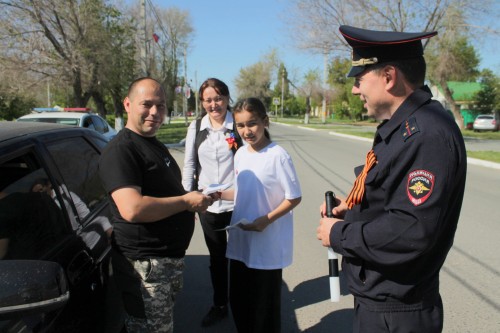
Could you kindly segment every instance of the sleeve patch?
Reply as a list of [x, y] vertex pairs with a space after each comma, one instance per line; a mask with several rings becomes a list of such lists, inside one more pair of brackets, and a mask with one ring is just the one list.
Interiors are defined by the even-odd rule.
[[419, 129], [417, 125], [416, 118], [412, 117], [403, 122], [400, 127], [400, 131], [403, 137], [404, 141], [405, 141], [414, 134], [419, 132]]
[[408, 198], [414, 206], [418, 206], [424, 203], [432, 194], [435, 181], [435, 178], [433, 174], [425, 170], [416, 170], [411, 172], [410, 172], [408, 176], [407, 189]]

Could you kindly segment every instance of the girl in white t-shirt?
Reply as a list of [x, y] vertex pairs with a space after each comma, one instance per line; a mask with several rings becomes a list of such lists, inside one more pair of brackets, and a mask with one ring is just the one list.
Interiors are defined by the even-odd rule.
[[281, 324], [281, 297], [282, 269], [292, 263], [293, 243], [293, 217], [292, 210], [301, 202], [301, 191], [298, 179], [290, 156], [282, 147], [271, 141], [268, 131], [269, 121], [265, 107], [258, 98], [247, 98], [236, 103], [233, 109], [233, 114], [238, 132], [247, 144], [238, 150], [234, 158], [235, 188], [222, 193], [222, 199], [234, 199], [235, 204], [230, 226], [239, 225], [234, 228], [230, 228], [226, 255], [230, 260], [230, 305], [238, 332], [280, 332]]

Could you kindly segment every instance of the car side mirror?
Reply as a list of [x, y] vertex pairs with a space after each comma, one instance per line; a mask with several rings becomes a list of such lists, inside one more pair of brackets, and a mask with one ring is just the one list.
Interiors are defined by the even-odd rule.
[[28, 315], [46, 313], [62, 307], [66, 304], [69, 298], [69, 291], [67, 282], [63, 268], [58, 263], [45, 261], [31, 260], [0, 260], [0, 320], [10, 319]]

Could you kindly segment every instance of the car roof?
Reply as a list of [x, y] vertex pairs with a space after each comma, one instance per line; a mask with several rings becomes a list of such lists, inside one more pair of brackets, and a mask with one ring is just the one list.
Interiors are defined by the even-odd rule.
[[[0, 121], [0, 142], [14, 138], [35, 133], [49, 131], [68, 130], [68, 125], [57, 124], [49, 123], [27, 122], [4, 121]], [[74, 126], [70, 127], [79, 128]]]
[[93, 115], [97, 116], [97, 114], [90, 113], [84, 112], [35, 112], [37, 113], [33, 113], [22, 116], [21, 119], [36, 118], [81, 118], [86, 116], [87, 115]]

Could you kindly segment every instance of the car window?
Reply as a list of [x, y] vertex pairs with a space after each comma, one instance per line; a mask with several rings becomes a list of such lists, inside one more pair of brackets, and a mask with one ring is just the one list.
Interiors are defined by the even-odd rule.
[[45, 257], [57, 242], [70, 232], [65, 220], [59, 199], [55, 196], [48, 176], [33, 152], [26, 152], [0, 162], [0, 171], [2, 178], [0, 185], [0, 259], [39, 259]]
[[93, 122], [94, 122], [96, 131], [100, 132], [98, 133], [103, 133], [107, 132], [107, 128], [105, 128], [105, 125], [101, 118], [97, 116], [92, 116]]
[[87, 117], [83, 119], [82, 123], [82, 127], [87, 128], [94, 130], [95, 130], [95, 127], [93, 122], [91, 118], [92, 117]]
[[51, 123], [55, 123], [74, 126], [78, 126], [79, 124], [79, 119], [75, 118], [47, 118], [41, 117], [39, 118], [20, 118], [16, 121], [27, 122], [38, 122]]
[[85, 223], [86, 218], [94, 209], [98, 209], [106, 200], [106, 193], [98, 176], [98, 164], [99, 154], [90, 143], [82, 137], [76, 137], [59, 142], [49, 143], [47, 147], [56, 163], [65, 181], [65, 187], [58, 189], [63, 193], [68, 192], [75, 207], [81, 223]]

